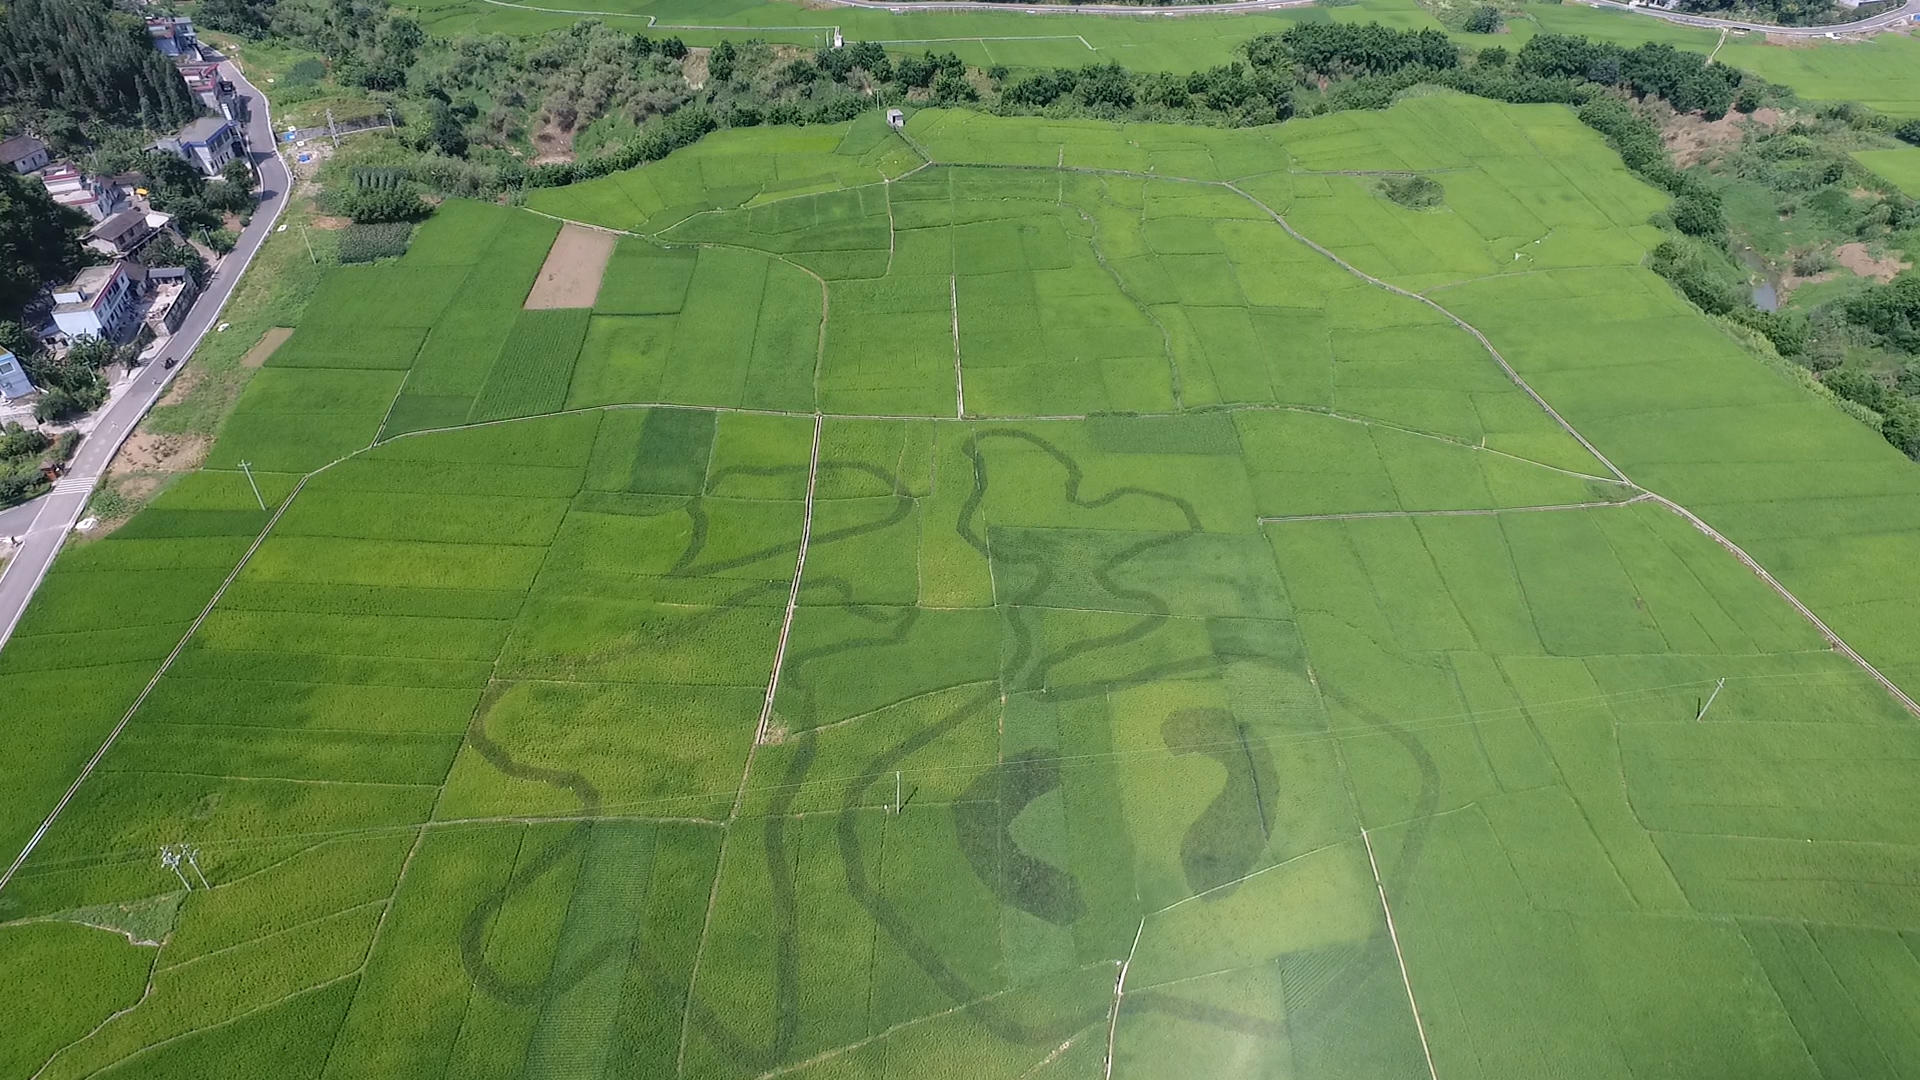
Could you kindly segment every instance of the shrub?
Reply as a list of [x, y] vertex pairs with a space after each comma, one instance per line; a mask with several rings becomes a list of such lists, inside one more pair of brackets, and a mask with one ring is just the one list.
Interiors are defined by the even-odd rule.
[[306, 86], [319, 82], [326, 74], [325, 64], [317, 58], [307, 58], [299, 61], [292, 65], [279, 84], [283, 88], [292, 88]]
[[345, 203], [349, 215], [356, 224], [416, 221], [430, 210], [417, 193], [403, 188], [369, 188], [354, 192], [346, 198]]
[[1675, 227], [1688, 235], [1704, 237], [1718, 236], [1724, 231], [1726, 223], [1719, 197], [1707, 192], [1687, 192], [1675, 199], [1670, 211]]
[[1440, 183], [1424, 175], [1384, 177], [1375, 187], [1378, 192], [1393, 202], [1415, 209], [1428, 209], [1441, 205], [1444, 199], [1444, 188]]
[[1467, 32], [1481, 34], [1492, 34], [1500, 32], [1504, 27], [1504, 17], [1498, 9], [1490, 5], [1482, 5], [1473, 8], [1463, 26]]
[[403, 255], [407, 249], [412, 231], [411, 223], [404, 221], [371, 223], [357, 223], [349, 226], [340, 236], [339, 256], [342, 263], [360, 263]]

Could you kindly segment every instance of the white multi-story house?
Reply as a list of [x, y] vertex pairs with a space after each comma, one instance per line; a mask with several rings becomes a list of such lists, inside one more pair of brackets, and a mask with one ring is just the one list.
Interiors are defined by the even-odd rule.
[[127, 263], [117, 262], [109, 265], [88, 267], [80, 271], [69, 284], [53, 289], [54, 308], [53, 319], [60, 332], [69, 338], [92, 336], [121, 342], [137, 324], [137, 304], [139, 288]]
[[153, 145], [154, 149], [175, 154], [199, 168], [206, 176], [217, 176], [226, 164], [244, 152], [238, 128], [228, 120], [212, 116], [193, 120], [172, 137], [158, 140]]
[[125, 191], [118, 185], [103, 178], [88, 174], [67, 162], [59, 162], [49, 166], [40, 172], [40, 178], [55, 201], [63, 206], [80, 211], [96, 222], [105, 221], [125, 204]]

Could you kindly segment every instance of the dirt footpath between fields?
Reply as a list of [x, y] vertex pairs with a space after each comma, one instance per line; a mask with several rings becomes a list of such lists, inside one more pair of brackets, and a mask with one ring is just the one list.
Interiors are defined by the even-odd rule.
[[604, 270], [618, 238], [612, 234], [567, 224], [559, 233], [523, 306], [528, 309], [591, 308], [596, 300]]

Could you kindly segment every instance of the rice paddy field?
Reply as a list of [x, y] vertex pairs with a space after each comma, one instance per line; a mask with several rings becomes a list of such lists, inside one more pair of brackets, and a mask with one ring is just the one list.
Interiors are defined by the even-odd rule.
[[[1876, 433], [1763, 366], [1641, 265], [1663, 202], [1566, 109], [1442, 95], [1260, 130], [1222, 131], [917, 112], [901, 137], [870, 116], [841, 127], [728, 131], [639, 170], [533, 195], [529, 209], [446, 203], [399, 260], [332, 270], [295, 333], [250, 384], [207, 461], [112, 535], [66, 551], [0, 658], [6, 697], [0, 848], [32, 851], [0, 888], [0, 990], [14, 1003], [0, 1076], [924, 1078], [1900, 1076], [1920, 1057], [1910, 1006], [1920, 981], [1917, 724], [1897, 690], [1920, 691], [1920, 474]], [[563, 219], [620, 232], [592, 308], [522, 309]], [[1378, 172], [1423, 172], [1445, 187], [1440, 207], [1411, 211], [1376, 193]]]

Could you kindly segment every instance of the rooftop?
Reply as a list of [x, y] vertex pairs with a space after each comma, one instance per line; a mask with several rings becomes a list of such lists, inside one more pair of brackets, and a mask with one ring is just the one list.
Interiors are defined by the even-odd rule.
[[195, 120], [180, 129], [177, 138], [183, 143], [205, 144], [231, 127], [226, 119], [211, 117], [204, 117]]
[[120, 211], [102, 221], [89, 232], [88, 236], [109, 240], [114, 240], [147, 224], [145, 216], [141, 211], [130, 209]]
[[45, 151], [46, 145], [43, 141], [28, 135], [18, 135], [0, 142], [0, 162], [11, 165], [36, 153]]
[[85, 299], [57, 304], [55, 312], [86, 310], [96, 306], [106, 287], [122, 268], [120, 262], [83, 268], [69, 284], [58, 289], [56, 293], [78, 293]]

